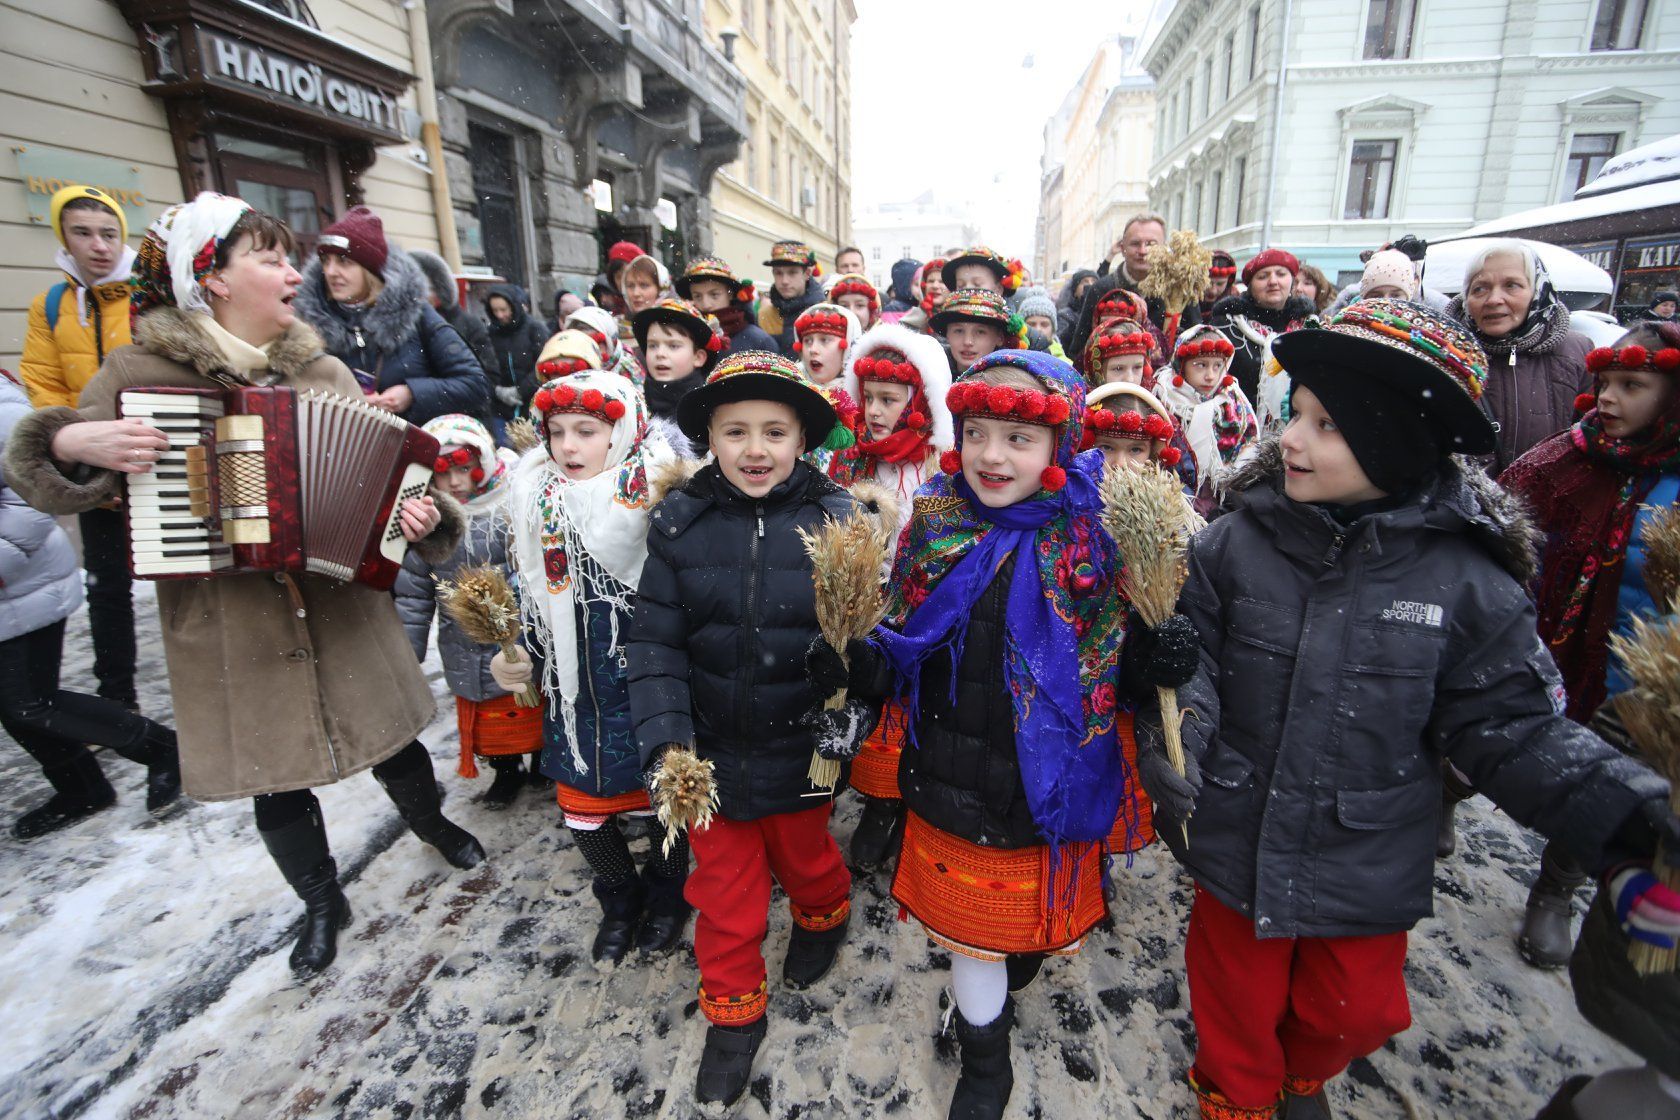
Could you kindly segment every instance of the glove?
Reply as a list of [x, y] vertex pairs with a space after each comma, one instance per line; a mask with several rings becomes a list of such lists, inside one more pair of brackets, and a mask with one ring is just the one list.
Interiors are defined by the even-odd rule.
[[[1657, 860], [1659, 851], [1667, 866], [1680, 868], [1680, 819], [1670, 806], [1667, 796], [1656, 796], [1645, 799], [1619, 826], [1606, 848], [1606, 862], [1612, 871], [1617, 865], [1627, 863], [1649, 864]], [[1610, 874], [1611, 870], [1604, 870], [1601, 874]]]
[[494, 394], [499, 402], [510, 408], [517, 408], [522, 402], [520, 392], [516, 386], [494, 386]]
[[824, 701], [843, 689], [854, 690], [874, 677], [881, 655], [867, 640], [853, 639], [847, 642], [844, 657], [819, 634], [807, 651], [807, 674], [818, 701]]
[[658, 799], [654, 786], [654, 780], [661, 770], [666, 752], [671, 749], [684, 746], [677, 743], [669, 743], [656, 748], [641, 773], [642, 784], [649, 794], [652, 805], [657, 809]]
[[513, 646], [514, 657], [510, 658], [506, 653], [499, 651], [492, 657], [489, 667], [492, 678], [500, 689], [513, 694], [531, 682], [533, 671], [533, 666], [528, 654], [520, 647]]
[[1167, 756], [1163, 729], [1151, 721], [1139, 720], [1135, 726], [1137, 745], [1137, 766], [1139, 781], [1154, 804], [1157, 817], [1173, 821], [1186, 821], [1190, 817], [1203, 783], [1199, 764], [1193, 754], [1187, 751], [1185, 755], [1185, 775], [1178, 775]]
[[1624, 933], [1632, 939], [1648, 943], [1663, 949], [1674, 949], [1680, 934], [1680, 893], [1660, 883], [1650, 870], [1642, 867], [1631, 867], [1618, 872], [1611, 878], [1610, 889], [1615, 911]]
[[1200, 638], [1192, 622], [1183, 614], [1173, 614], [1155, 628], [1146, 627], [1134, 614], [1123, 648], [1122, 677], [1127, 690], [1135, 696], [1142, 696], [1157, 688], [1174, 689], [1182, 687], [1192, 679], [1200, 662]]
[[840, 708], [832, 710], [818, 708], [806, 713], [802, 720], [813, 732], [816, 752], [825, 759], [846, 761], [856, 757], [869, 730], [871, 707], [865, 703], [850, 701]]

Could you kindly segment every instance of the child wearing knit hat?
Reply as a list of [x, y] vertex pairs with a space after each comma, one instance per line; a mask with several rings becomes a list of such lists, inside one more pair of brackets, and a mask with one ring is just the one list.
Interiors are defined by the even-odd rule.
[[1420, 284], [1413, 263], [1404, 253], [1392, 248], [1375, 252], [1365, 266], [1359, 286], [1359, 299], [1391, 299], [1409, 301], [1416, 299]]
[[[1496, 433], [1478, 403], [1486, 377], [1486, 360], [1466, 330], [1414, 304], [1374, 299], [1353, 304], [1324, 329], [1290, 332], [1274, 348], [1294, 382], [1291, 423], [1228, 480], [1227, 511], [1192, 539], [1180, 608], [1198, 633], [1199, 667], [1177, 695], [1183, 718], [1184, 773], [1169, 764], [1155, 706], [1138, 708], [1139, 774], [1160, 818], [1187, 825], [1159, 831], [1196, 883], [1184, 951], [1197, 1046], [1189, 1076], [1203, 1118], [1229, 1120], [1331, 1114], [1325, 1084], [1410, 1024], [1404, 969], [1408, 930], [1431, 912], [1442, 760], [1450, 761], [1511, 817], [1561, 843], [1593, 871], [1649, 863], [1658, 840], [1680, 852], [1680, 821], [1668, 807], [1667, 783], [1564, 715], [1559, 675], [1535, 631], [1535, 610], [1524, 589], [1532, 561], [1528, 522], [1466, 456], [1492, 452]], [[1648, 933], [1668, 902], [1649, 875], [1631, 878], [1622, 921]]]

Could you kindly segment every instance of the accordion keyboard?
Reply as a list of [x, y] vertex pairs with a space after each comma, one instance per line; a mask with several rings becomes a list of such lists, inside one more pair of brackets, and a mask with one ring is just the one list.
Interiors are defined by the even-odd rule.
[[126, 492], [134, 570], [136, 575], [163, 575], [213, 572], [233, 565], [231, 549], [222, 537], [219, 522], [211, 516], [207, 448], [215, 422], [224, 413], [220, 400], [210, 396], [133, 392], [123, 393], [123, 415], [142, 420], [164, 432], [170, 443], [151, 472], [127, 477]]

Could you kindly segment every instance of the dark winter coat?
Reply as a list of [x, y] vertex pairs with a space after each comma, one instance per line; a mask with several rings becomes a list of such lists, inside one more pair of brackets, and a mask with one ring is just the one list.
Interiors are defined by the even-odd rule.
[[[1252, 916], [1260, 937], [1365, 935], [1405, 930], [1430, 912], [1443, 757], [1514, 819], [1559, 841], [1585, 866], [1599, 868], [1617, 854], [1614, 835], [1643, 801], [1665, 795], [1666, 783], [1564, 715], [1561, 680], [1536, 632], [1535, 612], [1522, 587], [1532, 570], [1533, 531], [1518, 507], [1473, 466], [1448, 465], [1420, 499], [1340, 525], [1321, 507], [1292, 502], [1282, 493], [1281, 459], [1275, 441], [1232, 476], [1226, 512], [1193, 539], [1180, 609], [1197, 626], [1203, 647], [1202, 666], [1180, 692], [1186, 750], [1200, 757], [1204, 782], [1184, 846], [1174, 828], [1162, 832], [1179, 859], [1222, 902]], [[1159, 722], [1152, 706], [1144, 706], [1138, 721]]]
[[[590, 583], [583, 570], [596, 562], [584, 555], [575, 562], [574, 585], [580, 593], [575, 605], [579, 613], [577, 636], [580, 687], [574, 710], [578, 752], [585, 764], [579, 769], [555, 703], [544, 716], [544, 743], [539, 762], [540, 773], [587, 795], [612, 798], [641, 788], [642, 761], [633, 724], [629, 687], [628, 646], [634, 614], [620, 613], [615, 621], [611, 604], [581, 595]], [[546, 649], [533, 651], [539, 659], [547, 657]], [[596, 578], [611, 578], [597, 571]]]
[[817, 278], [811, 277], [807, 282], [805, 291], [791, 300], [784, 299], [772, 286], [767, 292], [759, 310], [759, 326], [775, 340], [777, 347], [782, 354], [797, 358], [792, 348], [796, 340], [794, 326], [800, 314], [825, 298], [823, 286]]
[[713, 761], [722, 815], [744, 821], [814, 807], [826, 797], [807, 777], [815, 740], [801, 719], [817, 704], [804, 667], [807, 652], [817, 634], [811, 566], [795, 530], [814, 530], [828, 519], [847, 517], [856, 505], [851, 495], [801, 461], [789, 477], [759, 502], [748, 498], [727, 482], [713, 462], [654, 508], [629, 650], [631, 706], [644, 762], [669, 743], [694, 743], [701, 758]]
[[309, 261], [294, 306], [298, 316], [318, 332], [328, 352], [353, 370], [376, 376], [379, 391], [404, 383], [415, 397], [404, 419], [419, 426], [441, 415], [458, 412], [484, 420], [488, 416], [489, 394], [484, 372], [461, 336], [429, 305], [426, 277], [406, 252], [392, 246], [386, 263], [383, 290], [371, 306], [349, 307], [332, 300], [326, 289], [319, 259]]
[[778, 343], [748, 315], [748, 309], [742, 305], [733, 305], [717, 316], [720, 325], [728, 339], [726, 354], [754, 351], [778, 352]]
[[[1312, 301], [1300, 296], [1289, 296], [1281, 309], [1270, 309], [1258, 304], [1245, 292], [1216, 301], [1206, 321], [1217, 328], [1230, 340], [1235, 348], [1230, 371], [1251, 403], [1255, 401], [1268, 330], [1274, 335], [1297, 329], [1317, 312]], [[1254, 330], [1255, 325], [1265, 331]]]
[[891, 282], [888, 293], [889, 298], [882, 308], [883, 315], [892, 314], [903, 314], [917, 305], [912, 292], [912, 284], [923, 263], [910, 258], [903, 258], [893, 264], [890, 270]]
[[[1077, 322], [1072, 334], [1070, 347], [1067, 340], [1063, 341], [1065, 351], [1069, 356], [1083, 354], [1091, 335], [1095, 309], [1103, 296], [1117, 288], [1135, 291], [1137, 286], [1126, 278], [1122, 269], [1111, 273], [1101, 274], [1089, 287], [1083, 300], [1079, 302]], [[1167, 338], [1161, 333], [1166, 325], [1166, 313], [1163, 303], [1157, 298], [1146, 298], [1145, 302], [1151, 321], [1152, 332], [1165, 344], [1163, 350], [1170, 359], [1170, 352], [1175, 340]], [[1192, 304], [1185, 308], [1179, 323], [1179, 332], [1202, 321], [1198, 305]]]
[[[488, 330], [494, 353], [494, 365], [489, 371], [491, 387], [517, 387], [522, 402], [528, 402], [541, 385], [535, 374], [537, 360], [550, 335], [542, 321], [531, 315], [518, 299], [520, 291], [512, 285], [493, 285], [484, 296]], [[496, 320], [489, 306], [489, 299], [499, 296], [513, 308], [513, 317], [506, 324]], [[494, 415], [507, 420], [515, 415], [518, 406], [508, 405], [492, 394], [491, 405]]]
[[469, 517], [460, 545], [446, 559], [434, 564], [412, 548], [405, 558], [392, 594], [417, 660], [424, 662], [433, 618], [437, 618], [439, 656], [451, 694], [475, 702], [508, 695], [493, 680], [488, 666], [498, 647], [471, 642], [448, 613], [437, 611], [437, 580], [453, 580], [463, 568], [490, 565], [499, 568], [512, 581], [506, 521], [496, 512]]
[[1594, 347], [1587, 335], [1571, 330], [1569, 309], [1556, 300], [1511, 336], [1493, 340], [1475, 332], [1460, 296], [1449, 302], [1448, 314], [1469, 326], [1488, 357], [1488, 378], [1481, 404], [1498, 428], [1498, 447], [1492, 471], [1500, 473], [1531, 448], [1575, 422], [1575, 397], [1592, 388], [1594, 378], [1585, 365], [1585, 355]]
[[439, 255], [422, 250], [415, 250], [408, 253], [421, 269], [438, 303], [436, 309], [443, 318], [465, 341], [482, 369], [487, 373], [495, 367], [494, 351], [491, 345], [488, 324], [476, 312], [461, 306], [454, 276], [447, 263]]

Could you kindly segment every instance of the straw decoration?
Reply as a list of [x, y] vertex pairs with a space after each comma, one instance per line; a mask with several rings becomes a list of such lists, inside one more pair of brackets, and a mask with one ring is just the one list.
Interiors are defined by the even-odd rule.
[[[443, 609], [471, 641], [485, 645], [496, 645], [509, 660], [519, 660], [523, 655], [518, 652], [517, 642], [520, 636], [519, 607], [513, 591], [502, 571], [498, 567], [487, 565], [462, 569], [453, 580], [438, 580], [438, 598]], [[534, 684], [527, 683], [515, 696], [517, 706], [528, 708], [539, 706], [542, 700]]]
[[[1624, 723], [1641, 757], [1670, 782], [1670, 805], [1680, 813], [1680, 620], [1647, 621], [1635, 618], [1631, 637], [1612, 635], [1609, 643], [1634, 685], [1615, 699], [1615, 710]], [[1676, 971], [1680, 966], [1680, 952], [1633, 940], [1628, 953], [1635, 972], [1645, 976]], [[1660, 849], [1653, 863], [1653, 874], [1667, 887], [1680, 891], [1680, 869], [1667, 865]]]
[[534, 423], [527, 417], [519, 417], [508, 422], [506, 426], [506, 438], [511, 449], [521, 456], [541, 443], [541, 437]]
[[[1117, 547], [1122, 560], [1121, 590], [1147, 626], [1156, 627], [1173, 614], [1187, 572], [1186, 553], [1191, 529], [1180, 482], [1175, 474], [1157, 469], [1125, 469], [1106, 472], [1101, 490], [1104, 503], [1103, 523]], [[1182, 777], [1186, 768], [1181, 729], [1182, 719], [1174, 689], [1157, 689], [1168, 761]], [[1184, 841], [1188, 845], [1187, 826], [1181, 821]]]
[[688, 747], [671, 746], [667, 748], [649, 786], [658, 820], [666, 831], [662, 851], [668, 857], [682, 831], [707, 827], [719, 805], [714, 776], [714, 764], [709, 760], [702, 760]]
[[1166, 313], [1166, 321], [1162, 324], [1169, 342], [1177, 336], [1180, 316], [1185, 309], [1199, 302], [1208, 283], [1212, 264], [1212, 252], [1202, 246], [1193, 230], [1179, 229], [1170, 234], [1166, 243], [1153, 246], [1148, 252], [1149, 271], [1138, 286], [1139, 295], [1160, 300]]
[[1647, 551], [1647, 557], [1643, 571], [1644, 581], [1654, 601], [1663, 612], [1673, 612], [1676, 608], [1676, 594], [1680, 589], [1680, 511], [1671, 506], [1657, 509], [1645, 505], [1644, 510], [1652, 510], [1652, 515], [1644, 523], [1641, 532]]
[[[829, 520], [814, 532], [796, 529], [812, 562], [816, 614], [823, 637], [844, 659], [847, 642], [868, 636], [885, 616], [885, 601], [882, 582], [890, 556], [886, 520], [860, 511], [843, 520]], [[840, 777], [840, 762], [814, 753], [808, 777], [815, 786], [832, 789]], [[843, 688], [825, 702], [824, 711], [840, 710], [846, 704], [846, 692]]]

